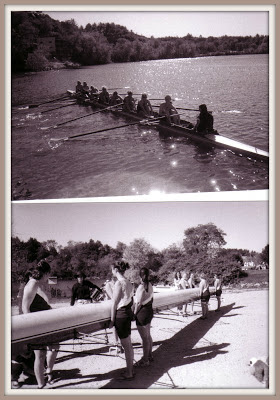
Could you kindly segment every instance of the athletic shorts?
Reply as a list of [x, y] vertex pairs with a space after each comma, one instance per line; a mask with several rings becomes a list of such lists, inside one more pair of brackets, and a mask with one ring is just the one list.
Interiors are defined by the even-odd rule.
[[139, 326], [145, 326], [151, 322], [153, 317], [153, 311], [152, 304], [152, 300], [147, 303], [148, 304], [143, 305], [137, 313], [136, 316], [136, 325]]
[[221, 296], [222, 292], [222, 291], [223, 290], [220, 289], [216, 290], [216, 296], [219, 297]]
[[120, 339], [124, 339], [131, 335], [131, 323], [133, 319], [133, 313], [131, 308], [133, 303], [131, 302], [130, 304], [117, 310], [116, 313], [115, 321], [114, 325], [116, 329], [118, 336]]
[[208, 303], [210, 298], [210, 294], [209, 290], [206, 290], [201, 296], [201, 302], [206, 303]]

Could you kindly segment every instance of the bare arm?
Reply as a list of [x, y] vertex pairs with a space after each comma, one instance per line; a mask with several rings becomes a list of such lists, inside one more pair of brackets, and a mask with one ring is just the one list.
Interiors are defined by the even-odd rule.
[[144, 287], [141, 285], [137, 290], [135, 298], [134, 313], [134, 314], [138, 314], [137, 313], [142, 305], [144, 298]]
[[24, 314], [29, 313], [30, 313], [30, 306], [32, 303], [37, 292], [38, 286], [38, 282], [37, 282], [34, 280], [30, 280], [27, 284], [24, 289], [22, 303], [22, 311]]
[[121, 298], [122, 291], [120, 282], [116, 282], [115, 286], [114, 287], [112, 303], [111, 310], [111, 321], [110, 326], [113, 326], [115, 321], [115, 317], [117, 308], [117, 306]]

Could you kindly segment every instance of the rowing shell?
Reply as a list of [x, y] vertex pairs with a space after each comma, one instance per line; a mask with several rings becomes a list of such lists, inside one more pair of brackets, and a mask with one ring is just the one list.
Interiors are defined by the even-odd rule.
[[[248, 145], [219, 134], [211, 133], [202, 134], [194, 131], [194, 130], [187, 127], [189, 123], [187, 121], [181, 120], [181, 124], [179, 125], [174, 124], [168, 125], [162, 121], [156, 125], [160, 133], [164, 135], [169, 134], [177, 136], [187, 137], [195, 142], [212, 146], [232, 151], [235, 154], [242, 156], [244, 155], [253, 159], [257, 159], [265, 162], [269, 162], [269, 153], [254, 146]], [[140, 116], [135, 113], [130, 113], [119, 110], [109, 110], [107, 111], [116, 115], [134, 120], [143, 120], [143, 116]], [[108, 107], [98, 103], [89, 101], [87, 104], [97, 108], [104, 108]], [[75, 97], [75, 92], [71, 90], [66, 91], [70, 97]], [[153, 125], [152, 120], [151, 121], [151, 125]]]
[[[17, 315], [12, 317], [11, 326], [11, 335], [12, 353], [17, 353], [28, 344], [35, 345], [56, 343], [71, 339], [77, 338], [79, 334], [92, 333], [105, 328], [109, 327], [111, 308], [111, 300], [107, 300], [99, 303], [64, 307], [32, 313]], [[167, 309], [199, 299], [200, 297], [198, 288], [181, 290], [167, 289], [162, 292], [154, 294], [153, 308], [155, 312], [162, 310]], [[210, 286], [210, 293], [214, 295], [215, 289]]]

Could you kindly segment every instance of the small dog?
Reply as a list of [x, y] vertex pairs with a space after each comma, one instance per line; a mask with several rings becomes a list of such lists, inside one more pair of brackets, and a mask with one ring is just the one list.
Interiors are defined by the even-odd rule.
[[265, 385], [265, 387], [268, 387], [269, 379], [269, 371], [268, 358], [264, 360], [265, 359], [258, 359], [254, 357], [252, 357], [249, 363], [250, 369], [251, 374], [255, 376], [257, 380]]

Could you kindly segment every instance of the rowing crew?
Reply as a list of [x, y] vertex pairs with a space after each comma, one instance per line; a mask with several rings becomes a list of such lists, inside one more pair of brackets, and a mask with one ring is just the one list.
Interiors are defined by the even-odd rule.
[[[155, 114], [146, 93], [142, 94], [141, 98], [136, 105], [136, 101], [133, 97], [132, 91], [128, 91], [126, 96], [122, 99], [116, 90], [110, 97], [110, 95], [105, 86], [103, 86], [101, 92], [99, 93], [98, 89], [92, 86], [89, 88], [86, 82], [83, 82], [83, 86], [79, 80], [76, 87], [76, 93], [81, 100], [85, 100], [96, 101], [104, 105], [109, 106], [122, 105], [123, 111], [130, 113], [136, 113], [145, 118], [153, 117]], [[213, 122], [214, 122], [212, 114], [208, 112], [206, 104], [199, 105], [200, 114], [198, 115], [196, 125], [189, 123], [188, 128], [192, 129], [196, 132], [204, 133], [213, 132]], [[165, 121], [170, 125], [173, 124], [180, 125], [180, 115], [174, 106], [170, 94], [165, 97], [165, 102], [160, 105], [158, 113], [160, 117], [165, 117]]]

